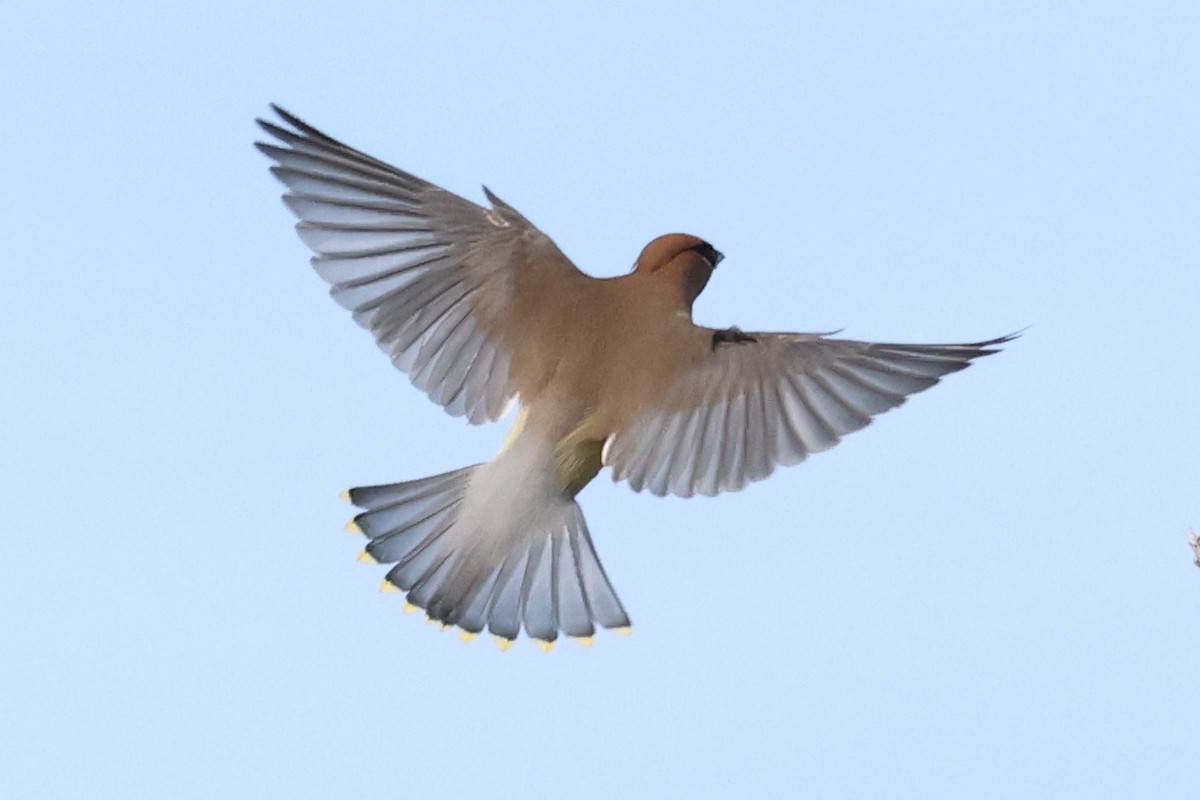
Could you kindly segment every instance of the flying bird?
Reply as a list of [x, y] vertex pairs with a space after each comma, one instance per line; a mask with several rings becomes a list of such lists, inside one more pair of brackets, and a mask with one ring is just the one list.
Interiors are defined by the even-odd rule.
[[1013, 338], [1009, 336], [968, 344], [914, 345], [859, 342], [816, 333], [774, 333], [703, 327], [692, 322], [692, 305], [724, 257], [711, 244], [693, 235], [669, 233], [646, 244], [628, 275], [602, 280], [583, 273], [532, 223], [485, 187], [486, 208], [347, 146], [273, 104], [280, 122], [257, 121], [277, 143], [256, 143], [287, 190], [282, 200], [297, 217], [299, 238], [317, 254], [310, 261], [337, 301], [428, 398], [473, 424], [498, 420], [514, 402], [520, 409], [505, 443], [492, 461], [417, 480], [352, 489], [342, 495], [362, 511], [347, 526], [369, 539], [361, 559], [392, 565], [382, 588], [406, 593], [406, 609], [422, 608], [432, 621], [459, 628], [468, 640], [486, 628], [505, 649], [522, 630], [547, 650], [561, 633], [589, 644], [597, 626], [628, 632], [631, 623], [598, 558], [576, 496], [604, 467], [635, 490], [686, 497], [734, 491], [836, 444], [840, 438]]

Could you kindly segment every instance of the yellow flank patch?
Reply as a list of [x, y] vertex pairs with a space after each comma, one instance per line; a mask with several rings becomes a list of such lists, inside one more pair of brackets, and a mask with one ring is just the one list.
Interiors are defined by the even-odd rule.
[[586, 421], [562, 439], [556, 446], [557, 477], [560, 483], [572, 497], [576, 494], [593, 479], [602, 467], [601, 455], [604, 441], [591, 438], [585, 430]]
[[398, 587], [389, 580], [385, 580], [381, 582], [379, 591], [383, 593], [396, 593], [400, 591], [399, 587]]
[[468, 643], [474, 640], [478, 635], [477, 633], [465, 630], [466, 629], [460, 629], [459, 633], [459, 637], [462, 642]]
[[365, 536], [365, 534], [361, 528], [357, 524], [355, 519], [351, 519], [345, 524], [344, 529], [348, 532], [356, 535]]
[[493, 639], [497, 646], [502, 652], [508, 650], [511, 646], [513, 640], [497, 635], [493, 635]]
[[547, 653], [551, 652], [556, 642], [548, 640], [534, 639], [533, 641], [542, 652]]
[[402, 606], [401, 609], [403, 613], [408, 614], [414, 613], [420, 610], [419, 607], [411, 603], [412, 602], [405, 601]]
[[358, 555], [356, 560], [362, 563], [370, 564], [374, 565], [380, 563], [365, 549]]
[[527, 421], [528, 409], [522, 406], [513, 425], [502, 444], [499, 453], [506, 452], [523, 430]]

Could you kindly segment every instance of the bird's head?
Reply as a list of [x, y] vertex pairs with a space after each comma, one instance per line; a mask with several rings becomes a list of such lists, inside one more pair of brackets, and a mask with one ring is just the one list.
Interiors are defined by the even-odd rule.
[[634, 265], [635, 273], [677, 283], [683, 291], [686, 304], [688, 308], [705, 287], [713, 271], [723, 258], [722, 254], [706, 241], [690, 234], [673, 233], [656, 238], [644, 248]]

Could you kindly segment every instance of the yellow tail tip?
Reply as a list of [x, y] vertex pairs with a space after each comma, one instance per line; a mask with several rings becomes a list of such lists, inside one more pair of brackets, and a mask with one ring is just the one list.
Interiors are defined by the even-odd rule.
[[410, 602], [406, 601], [402, 605], [401, 609], [403, 613], [408, 614], [415, 613], [420, 609], [415, 605]]
[[381, 582], [379, 590], [382, 593], [396, 593], [400, 591], [399, 587], [398, 587], [389, 580], [385, 580]]
[[584, 647], [591, 647], [594, 643], [594, 636], [583, 636], [581, 637], [573, 637], [574, 641], [578, 643]]
[[550, 653], [553, 649], [556, 642], [549, 640], [533, 639], [534, 642], [543, 653]]
[[632, 626], [622, 626], [611, 629], [616, 633], [620, 635], [627, 636], [632, 634]]
[[468, 643], [474, 640], [478, 635], [477, 633], [465, 630], [459, 630], [459, 636], [460, 640], [465, 643]]
[[493, 635], [493, 639], [496, 645], [502, 652], [507, 650], [511, 647], [513, 640], [497, 635]]
[[354, 519], [350, 519], [344, 526], [344, 530], [352, 534], [362, 536], [366, 535], [358, 525]]
[[339, 493], [339, 498], [343, 501], [349, 504], [352, 504], [351, 494], [351, 490], [347, 489]]
[[356, 560], [362, 563], [375, 565], [379, 563], [367, 550], [364, 550], [357, 556]]

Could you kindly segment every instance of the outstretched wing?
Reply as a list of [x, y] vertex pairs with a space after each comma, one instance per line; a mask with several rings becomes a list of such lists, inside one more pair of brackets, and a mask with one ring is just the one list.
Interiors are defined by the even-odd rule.
[[498, 419], [518, 390], [509, 372], [520, 338], [505, 334], [514, 322], [514, 295], [521, 282], [583, 276], [544, 233], [484, 188], [492, 208], [486, 209], [339, 142], [278, 107], [272, 105], [287, 127], [259, 119], [261, 128], [283, 144], [257, 143], [257, 148], [277, 163], [270, 171], [288, 188], [282, 199], [300, 220], [296, 227], [302, 240], [316, 253], [311, 265], [332, 286], [331, 294], [364, 327], [411, 381], [450, 413], [476, 423]]
[[809, 454], [832, 448], [843, 435], [867, 426], [876, 415], [900, 405], [910, 395], [933, 386], [942, 376], [964, 369], [973, 359], [996, 352], [996, 347], [1015, 337], [1009, 336], [972, 344], [930, 345], [879, 344], [826, 338], [818, 334], [746, 333], [697, 328], [697, 335], [712, 336], [711, 356], [679, 374], [656, 409], [643, 414], [607, 439], [602, 454], [604, 464], [612, 467], [614, 480], [627, 480], [633, 489], [689, 497], [696, 493], [708, 495], [737, 490], [772, 473], [777, 465], [797, 464]]

